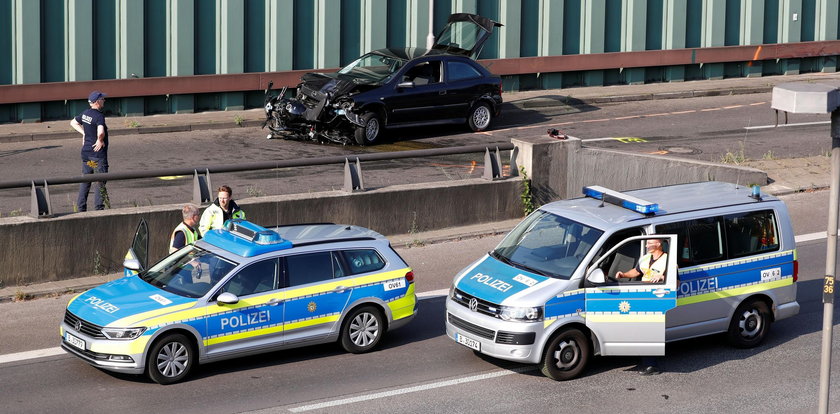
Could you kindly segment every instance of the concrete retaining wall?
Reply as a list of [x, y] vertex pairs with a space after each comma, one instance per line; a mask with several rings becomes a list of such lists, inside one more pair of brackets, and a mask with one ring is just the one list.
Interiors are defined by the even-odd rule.
[[[477, 179], [395, 186], [352, 194], [339, 191], [254, 198], [237, 200], [249, 219], [262, 225], [315, 222], [330, 222], [362, 225], [386, 235], [401, 234], [464, 225], [505, 220], [523, 216], [521, 202], [522, 181], [517, 178], [499, 181]], [[46, 219], [36, 219], [29, 217], [10, 217], [0, 219], [0, 274], [0, 286], [20, 285], [88, 276], [98, 272], [119, 271], [140, 218], [146, 219], [150, 229], [150, 259], [159, 259], [167, 253], [170, 232], [181, 220], [180, 205], [167, 205], [87, 212]]]

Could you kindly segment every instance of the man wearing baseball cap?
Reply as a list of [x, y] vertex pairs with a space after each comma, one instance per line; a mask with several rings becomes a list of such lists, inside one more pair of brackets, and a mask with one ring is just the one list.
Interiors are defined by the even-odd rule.
[[[71, 120], [71, 126], [83, 136], [83, 143], [81, 151], [82, 167], [83, 174], [108, 173], [107, 153], [108, 147], [108, 130], [102, 110], [104, 106], [106, 94], [99, 91], [94, 91], [89, 94], [88, 100], [90, 107], [80, 115]], [[109, 202], [105, 182], [97, 182], [95, 194], [95, 210], [103, 210]], [[90, 189], [92, 183], [81, 183], [77, 201], [77, 207], [80, 212], [87, 211], [87, 200]]]

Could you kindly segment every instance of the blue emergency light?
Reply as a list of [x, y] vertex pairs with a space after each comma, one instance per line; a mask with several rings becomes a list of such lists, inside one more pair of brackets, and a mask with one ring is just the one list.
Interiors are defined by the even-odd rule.
[[659, 209], [658, 204], [643, 200], [623, 193], [599, 186], [588, 186], [583, 188], [583, 193], [585, 197], [590, 197], [634, 211], [643, 214], [651, 214], [656, 213]]
[[265, 253], [292, 248], [293, 244], [289, 241], [284, 239], [276, 232], [242, 219], [227, 220], [223, 229], [210, 230], [203, 237], [203, 241], [215, 246], [244, 257], [251, 257]]

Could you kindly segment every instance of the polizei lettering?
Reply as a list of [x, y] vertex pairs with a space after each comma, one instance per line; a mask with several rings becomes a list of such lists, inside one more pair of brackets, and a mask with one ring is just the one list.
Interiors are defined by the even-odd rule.
[[99, 298], [91, 296], [83, 300], [87, 303], [96, 308], [109, 313], [116, 313], [120, 308], [116, 306]]
[[502, 292], [506, 292], [513, 287], [511, 284], [482, 273], [477, 273], [470, 278], [470, 279], [498, 290]]
[[242, 328], [253, 325], [257, 325], [265, 323], [270, 320], [270, 311], [260, 311], [255, 313], [237, 315], [221, 318], [221, 329], [227, 329]]
[[716, 278], [711, 278], [707, 279], [701, 279], [682, 282], [679, 287], [679, 294], [684, 296], [710, 292], [718, 289], [717, 280]]

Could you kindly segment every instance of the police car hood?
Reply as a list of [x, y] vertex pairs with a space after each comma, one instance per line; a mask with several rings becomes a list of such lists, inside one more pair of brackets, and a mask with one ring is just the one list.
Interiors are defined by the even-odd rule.
[[511, 306], [532, 306], [536, 303], [542, 304], [557, 292], [566, 289], [570, 281], [551, 278], [526, 271], [502, 262], [488, 255], [486, 255], [464, 270], [457, 276], [454, 283], [456, 288], [467, 294], [483, 300], [497, 304]]
[[195, 303], [195, 299], [176, 295], [157, 288], [145, 282], [137, 276], [119, 278], [90, 290], [81, 294], [68, 304], [67, 310], [82, 319], [99, 326], [131, 327], [136, 323], [148, 318], [191, 306]]

